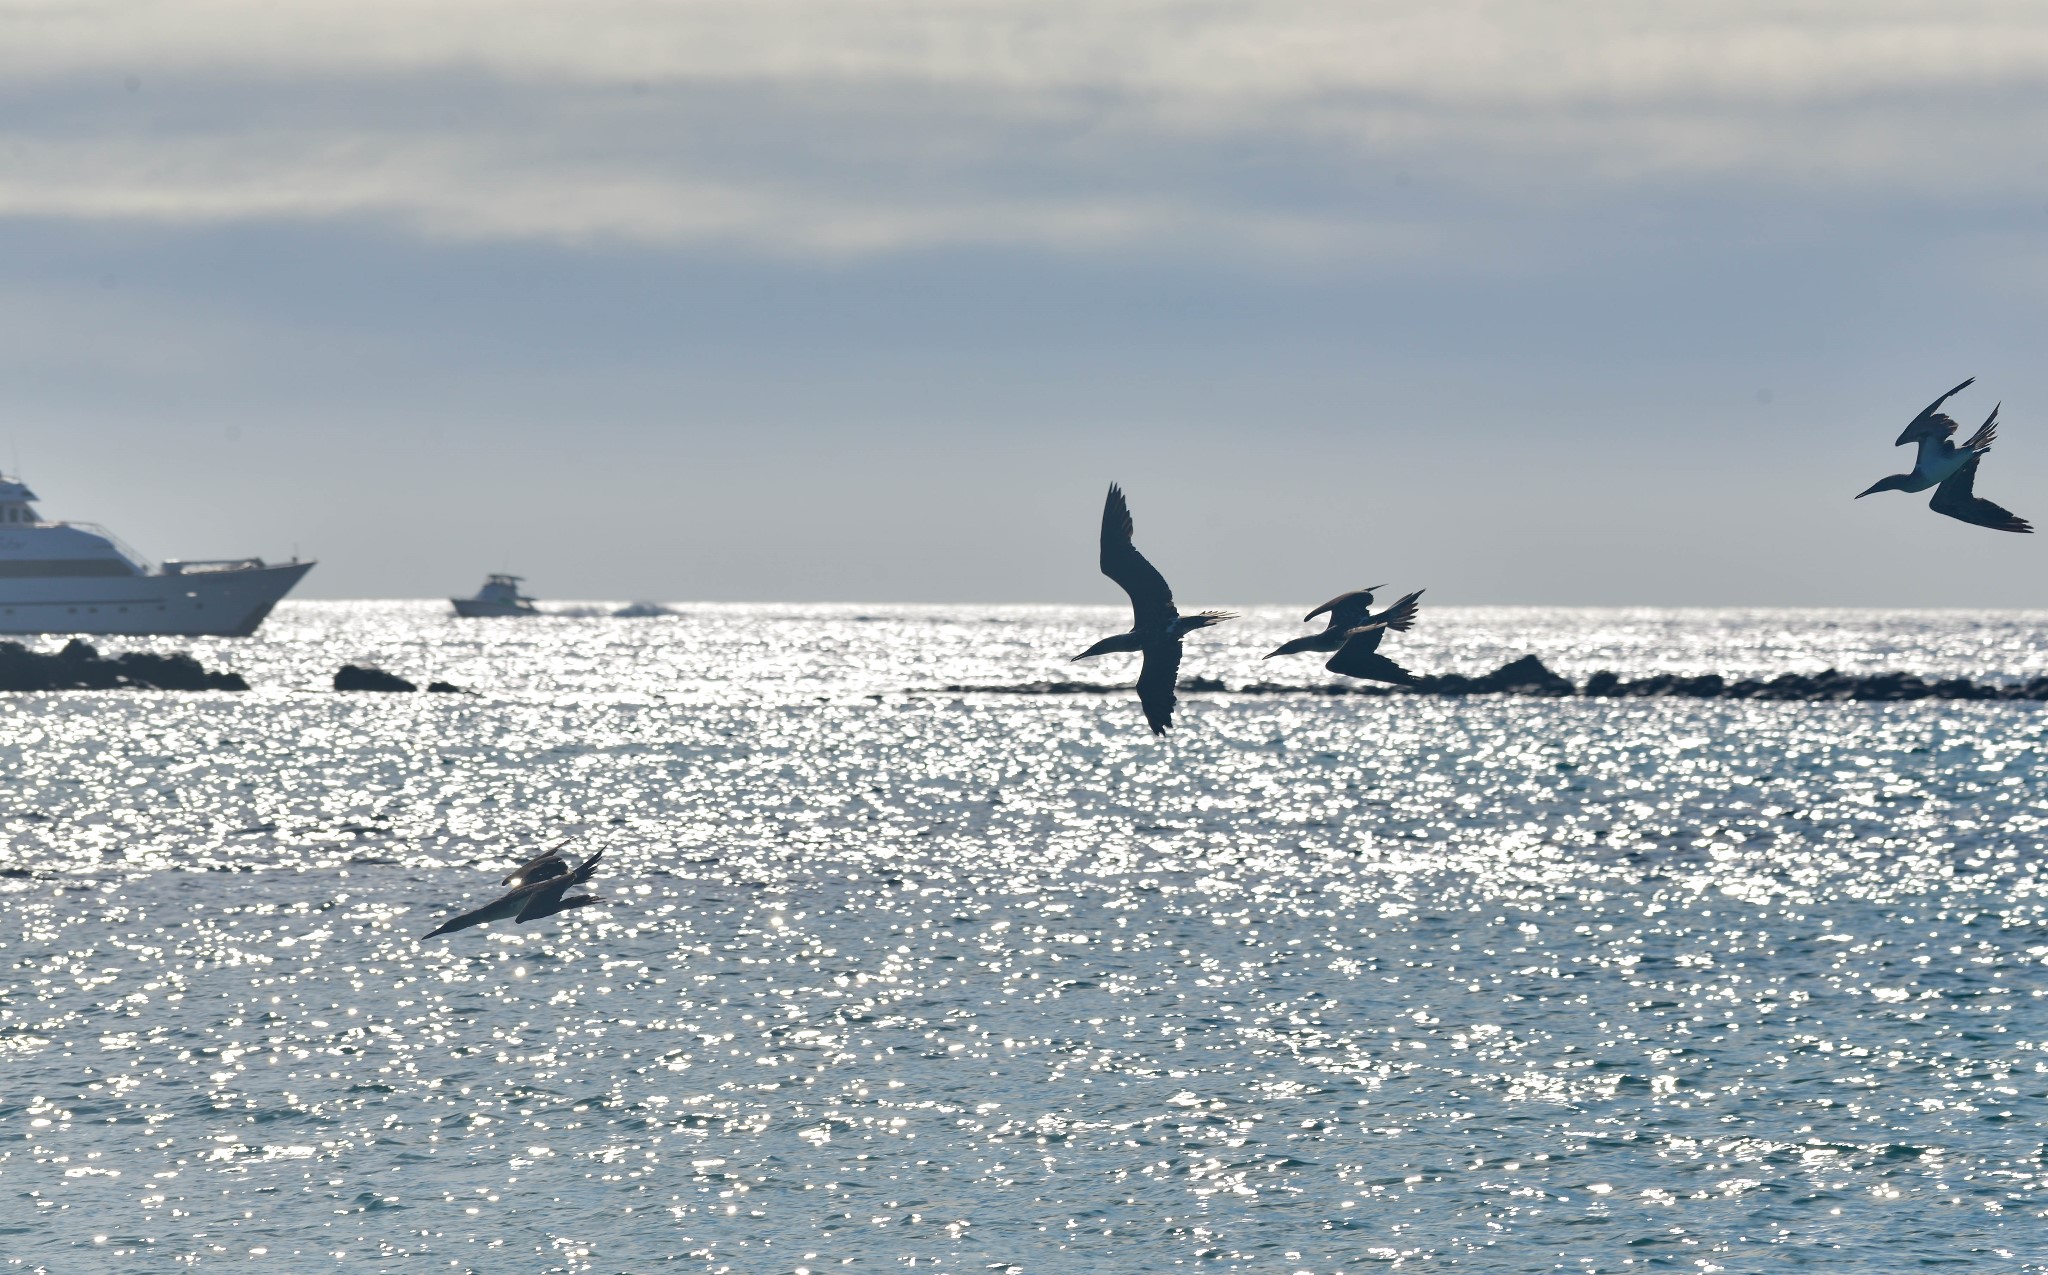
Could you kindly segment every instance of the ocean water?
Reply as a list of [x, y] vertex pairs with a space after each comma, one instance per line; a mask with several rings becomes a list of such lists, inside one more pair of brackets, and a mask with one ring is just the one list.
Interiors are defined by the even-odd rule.
[[[1174, 736], [1153, 740], [1129, 695], [966, 694], [934, 688], [1134, 677], [1133, 659], [1063, 660], [1125, 619], [1111, 608], [695, 607], [671, 618], [457, 622], [429, 603], [290, 603], [251, 641], [101, 643], [194, 652], [251, 680], [251, 693], [1, 696], [0, 1270], [1134, 1272], [2048, 1270], [2048, 1031], [2040, 704], [1351, 698], [1187, 694]], [[1398, 651], [1417, 670], [1479, 672], [1533, 650], [1562, 673], [1898, 671], [1991, 679], [2048, 673], [2048, 614], [1595, 611], [1435, 608]], [[420, 941], [445, 914], [481, 903], [523, 848], [559, 837], [608, 855], [596, 886], [610, 906]], [[1257, 659], [1300, 626], [1265, 610], [1191, 641], [1187, 676], [1324, 683], [1314, 662]], [[464, 684], [474, 695], [335, 695], [325, 683], [344, 661]]]

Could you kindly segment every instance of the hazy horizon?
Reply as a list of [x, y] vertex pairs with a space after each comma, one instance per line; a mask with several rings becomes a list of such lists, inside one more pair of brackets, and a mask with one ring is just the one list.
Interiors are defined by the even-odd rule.
[[[944, 599], [911, 601], [883, 598], [746, 599], [738, 598], [619, 596], [540, 596], [536, 598], [540, 618], [605, 618], [562, 614], [561, 608], [622, 605], [646, 601], [670, 607], [761, 608], [799, 608], [809, 606], [843, 609], [875, 608], [944, 611], [961, 608], [1066, 609], [1100, 608], [1109, 611], [1129, 611], [1127, 599], [1084, 601], [1049, 599]], [[2048, 614], [2048, 608], [1955, 606], [1756, 605], [1734, 604], [1547, 603], [1462, 601], [1430, 602], [1425, 599], [1427, 611], [1574, 611], [1679, 613], [1850, 614], [1928, 613], [1933, 614]], [[453, 597], [473, 594], [475, 589], [459, 589], [447, 594], [320, 597], [294, 590], [280, 605], [296, 602], [335, 603], [444, 603]], [[1223, 600], [1216, 604], [1248, 615], [1271, 612], [1298, 614], [1310, 603], [1300, 600]], [[1398, 589], [1382, 589], [1379, 595], [1391, 599]], [[478, 619], [477, 624], [500, 623], [499, 619]], [[517, 623], [516, 617], [501, 622]]]
[[1977, 486], [2024, 517], [2048, 519], [2048, 335], [2039, 301], [2048, 213], [2048, 13], [2013, 4], [1861, 6], [1353, 6], [1274, 0], [1233, 7], [1005, 0], [954, 11], [900, 1], [501, 6], [200, 2], [109, 11], [11, 6], [0, 208], [6, 418], [0, 457], [39, 490], [46, 515], [102, 522], [151, 557], [317, 557], [297, 597], [449, 597], [509, 569], [545, 598], [1118, 602], [1093, 548], [1104, 487], [1126, 486], [1142, 548], [1192, 608], [1254, 598], [1315, 602], [1357, 582], [1428, 588], [1438, 604], [2048, 607], [2039, 542], [1933, 516], [1923, 495], [1852, 496], [1912, 459], [1891, 440], [1936, 393], [1976, 375], [1951, 411], [1971, 426], [2002, 401], [2003, 435]]

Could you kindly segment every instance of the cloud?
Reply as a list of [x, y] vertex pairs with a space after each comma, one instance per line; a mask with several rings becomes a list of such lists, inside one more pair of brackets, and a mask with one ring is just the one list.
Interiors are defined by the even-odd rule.
[[837, 184], [801, 173], [732, 175], [656, 157], [604, 156], [526, 146], [496, 134], [433, 137], [241, 133], [231, 137], [16, 142], [0, 181], [0, 216], [203, 225], [238, 220], [371, 222], [434, 238], [625, 242], [651, 245], [728, 244], [780, 255], [838, 256], [965, 245], [1081, 249], [1176, 241], [1185, 246], [1224, 238], [1271, 255], [1411, 250], [1431, 238], [1427, 227], [1395, 223], [1373, 226], [1279, 208], [1228, 208], [1141, 190], [998, 191], [940, 183], [890, 196], [869, 177]]
[[2048, 123], [2048, 15], [2021, 4], [1703, 5], [1456, 3], [1429, 6], [1280, 0], [1140, 0], [1112, 5], [1064, 0], [741, 0], [403, 4], [184, 0], [157, 4], [0, 4], [0, 216], [186, 224], [335, 220], [442, 238], [696, 245], [769, 254], [841, 256], [979, 246], [1067, 251], [1201, 251], [1284, 259], [1403, 260], [1469, 250], [1456, 223], [1507, 208], [1573, 208], [1636, 193], [1751, 191], [1753, 198], [1945, 200], [1952, 190], [2030, 197], [2048, 182], [2025, 156]]
[[1192, 98], [1303, 100], [1343, 91], [1389, 92], [1442, 104], [1483, 100], [1526, 106], [1711, 96], [1787, 103], [1992, 81], [2031, 86], [2048, 63], [2048, 21], [2029, 3], [1697, 3], [1647, 7], [1625, 0], [1581, 0], [1535, 7], [1502, 0], [1424, 6], [1347, 0], [1131, 0], [1114, 6], [1079, 0], [584, 0], [516, 4], [498, 0], [308, 0], [284, 7], [260, 0], [160, 0], [156, 3], [50, 5], [39, 0], [0, 5], [0, 66], [14, 76], [215, 72], [346, 75], [474, 69], [513, 80], [672, 81], [798, 85], [919, 84], [1041, 90], [1107, 90]]

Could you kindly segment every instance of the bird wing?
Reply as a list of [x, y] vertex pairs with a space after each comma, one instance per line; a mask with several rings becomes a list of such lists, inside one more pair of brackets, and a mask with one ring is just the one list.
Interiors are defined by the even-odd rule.
[[1399, 599], [1385, 611], [1369, 618], [1372, 622], [1382, 624], [1389, 630], [1405, 632], [1412, 628], [1419, 613], [1419, 598], [1424, 590], [1417, 590]]
[[1961, 469], [1937, 486], [1929, 505], [1934, 511], [1966, 522], [1998, 530], [2021, 533], [2032, 533], [2031, 524], [1995, 503], [1974, 495], [1974, 480], [1980, 461], [1974, 455]]
[[1170, 725], [1176, 702], [1176, 682], [1183, 652], [1182, 643], [1177, 640], [1148, 644], [1143, 650], [1143, 662], [1136, 689], [1147, 720], [1155, 736], [1165, 734]]
[[1894, 446], [1917, 441], [1923, 448], [1929, 443], [1951, 438], [1959, 428], [1958, 423], [1951, 417], [1941, 412], [1917, 420], [1904, 430]]
[[1372, 601], [1372, 589], [1358, 589], [1339, 595], [1322, 604], [1304, 617], [1304, 623], [1313, 620], [1317, 616], [1327, 613], [1332, 617], [1326, 627], [1330, 629], [1348, 629], [1355, 626], [1364, 619]]
[[558, 840], [523, 862], [502, 880], [501, 884], [512, 884], [515, 880], [534, 881], [553, 875], [558, 871], [566, 871], [566, 865], [549, 868], [543, 868], [550, 860], [559, 860], [562, 847], [568, 844], [571, 838], [564, 837]]
[[1374, 624], [1353, 631], [1349, 641], [1325, 664], [1326, 670], [1350, 677], [1383, 681], [1401, 685], [1413, 685], [1417, 680], [1412, 673], [1387, 657], [1377, 654], [1376, 646], [1386, 630], [1384, 624]]
[[1118, 584], [1131, 598], [1134, 616], [1134, 631], [1169, 627], [1177, 615], [1170, 587], [1158, 571], [1133, 545], [1133, 521], [1124, 495], [1119, 486], [1112, 483], [1106, 497], [1100, 536], [1100, 567], [1103, 573]]
[[570, 870], [557, 852], [551, 852], [520, 867], [500, 882], [505, 885], [530, 884], [567, 874]]
[[1939, 409], [1947, 399], [1974, 383], [1972, 376], [1940, 396], [1919, 413], [1900, 435], [1894, 445], [1903, 445], [1922, 436], [1947, 437], [1955, 432], [1957, 425], [1952, 419], [1940, 413]]

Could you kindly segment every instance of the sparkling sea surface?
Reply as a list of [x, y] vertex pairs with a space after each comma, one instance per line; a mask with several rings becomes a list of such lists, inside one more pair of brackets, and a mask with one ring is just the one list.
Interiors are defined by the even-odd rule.
[[[327, 1270], [530, 1272], [1763, 1271], [2048, 1270], [2048, 1015], [2041, 704], [1185, 695], [1174, 735], [1151, 738], [1132, 695], [963, 694], [938, 687], [1134, 679], [1135, 658], [1064, 659], [1129, 619], [1116, 608], [679, 606], [675, 618], [458, 621], [431, 602], [286, 603], [253, 640], [97, 639], [102, 650], [185, 650], [249, 678], [252, 692], [1, 694], [0, 1271]], [[1482, 672], [1531, 651], [1565, 675], [1889, 670], [1994, 681], [2048, 673], [2048, 613], [1430, 609], [1387, 649], [1419, 672]], [[483, 903], [525, 848], [557, 838], [608, 855], [594, 886], [612, 905], [420, 941], [444, 915]], [[1259, 661], [1305, 610], [1263, 610], [1190, 640], [1184, 676], [1329, 683], [1312, 659]], [[338, 695], [326, 687], [345, 661], [462, 684], [472, 695]]]

